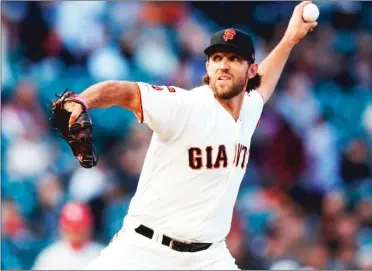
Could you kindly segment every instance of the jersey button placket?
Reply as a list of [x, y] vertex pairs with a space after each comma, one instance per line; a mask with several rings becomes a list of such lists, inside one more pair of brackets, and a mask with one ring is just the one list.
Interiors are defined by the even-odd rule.
[[240, 129], [239, 120], [235, 123], [234, 128], [234, 137], [233, 152], [232, 163], [230, 165], [229, 176], [231, 175], [234, 170], [234, 164], [236, 157], [237, 145], [239, 142], [239, 133]]

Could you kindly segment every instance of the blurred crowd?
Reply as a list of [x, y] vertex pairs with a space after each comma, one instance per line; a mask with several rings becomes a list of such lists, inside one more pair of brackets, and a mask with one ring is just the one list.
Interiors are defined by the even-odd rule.
[[[80, 167], [68, 146], [52, 128], [48, 106], [56, 93], [60, 95], [66, 87], [79, 92], [94, 83], [109, 79], [140, 81], [160, 85], [172, 85], [189, 89], [202, 84], [206, 59], [203, 53], [212, 33], [225, 27], [234, 26], [249, 32], [253, 36], [259, 63], [270, 52], [283, 35], [296, 2], [124, 2], [79, 1], [45, 2], [1, 2], [2, 68], [1, 108], [2, 118], [1, 141], [1, 209], [2, 214], [1, 269], [31, 269], [43, 249], [65, 238], [60, 211], [71, 201], [90, 208], [92, 229], [86, 239], [106, 246], [120, 228], [131, 198], [134, 193], [152, 132], [145, 126], [137, 123], [132, 113], [117, 107], [92, 111], [95, 141], [100, 155], [98, 166], [88, 170]], [[318, 27], [294, 48], [273, 98], [265, 106], [261, 120], [252, 140], [249, 165], [241, 187], [228, 240], [229, 249], [242, 269], [292, 270], [304, 268], [323, 269], [372, 269], [372, 46], [372, 2], [317, 2], [321, 13]], [[72, 246], [76, 252], [81, 248]]]

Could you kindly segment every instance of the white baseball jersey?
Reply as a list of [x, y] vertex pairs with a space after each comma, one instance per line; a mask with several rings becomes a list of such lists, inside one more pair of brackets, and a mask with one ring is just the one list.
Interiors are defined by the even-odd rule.
[[128, 216], [136, 219], [143, 224], [171, 237], [200, 242], [215, 242], [223, 240], [229, 232], [231, 224], [233, 209], [241, 182], [248, 164], [249, 150], [252, 135], [258, 123], [264, 104], [261, 94], [257, 91], [253, 91], [245, 96], [240, 116], [236, 122], [229, 112], [216, 100], [211, 89], [206, 85], [187, 91], [177, 87], [155, 86], [143, 83], [138, 83], [142, 106], [142, 119], [138, 120], [145, 123], [154, 131], [144, 163], [137, 189], [129, 207]]
[[90, 242], [80, 249], [75, 250], [65, 241], [60, 240], [54, 243], [44, 249], [38, 256], [36, 260], [32, 269], [35, 270], [81, 270], [87, 266], [87, 264], [97, 257], [103, 248], [100, 244], [94, 242]]

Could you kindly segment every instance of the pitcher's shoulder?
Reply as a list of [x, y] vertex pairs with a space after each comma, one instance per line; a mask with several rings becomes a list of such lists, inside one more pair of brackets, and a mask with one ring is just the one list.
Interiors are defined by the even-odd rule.
[[205, 100], [211, 97], [212, 93], [212, 90], [206, 85], [202, 85], [204, 86], [198, 86], [191, 89], [187, 89], [179, 87], [171, 87], [174, 88], [176, 93], [178, 94], [179, 98], [183, 99], [188, 100], [188, 99], [196, 101], [201, 100]]
[[253, 90], [248, 93], [245, 95], [249, 98], [246, 100], [253, 100], [263, 102], [264, 100], [263, 96], [260, 92], [259, 90]]

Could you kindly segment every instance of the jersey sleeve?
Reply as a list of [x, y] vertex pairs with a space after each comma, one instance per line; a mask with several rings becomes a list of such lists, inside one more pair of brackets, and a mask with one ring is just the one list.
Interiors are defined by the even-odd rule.
[[181, 133], [183, 127], [185, 126], [190, 114], [193, 104], [188, 91], [180, 88], [168, 86], [156, 86], [141, 82], [137, 82], [139, 93], [140, 91], [141, 107], [141, 114], [136, 116], [140, 123], [145, 123], [163, 139], [169, 139]]

